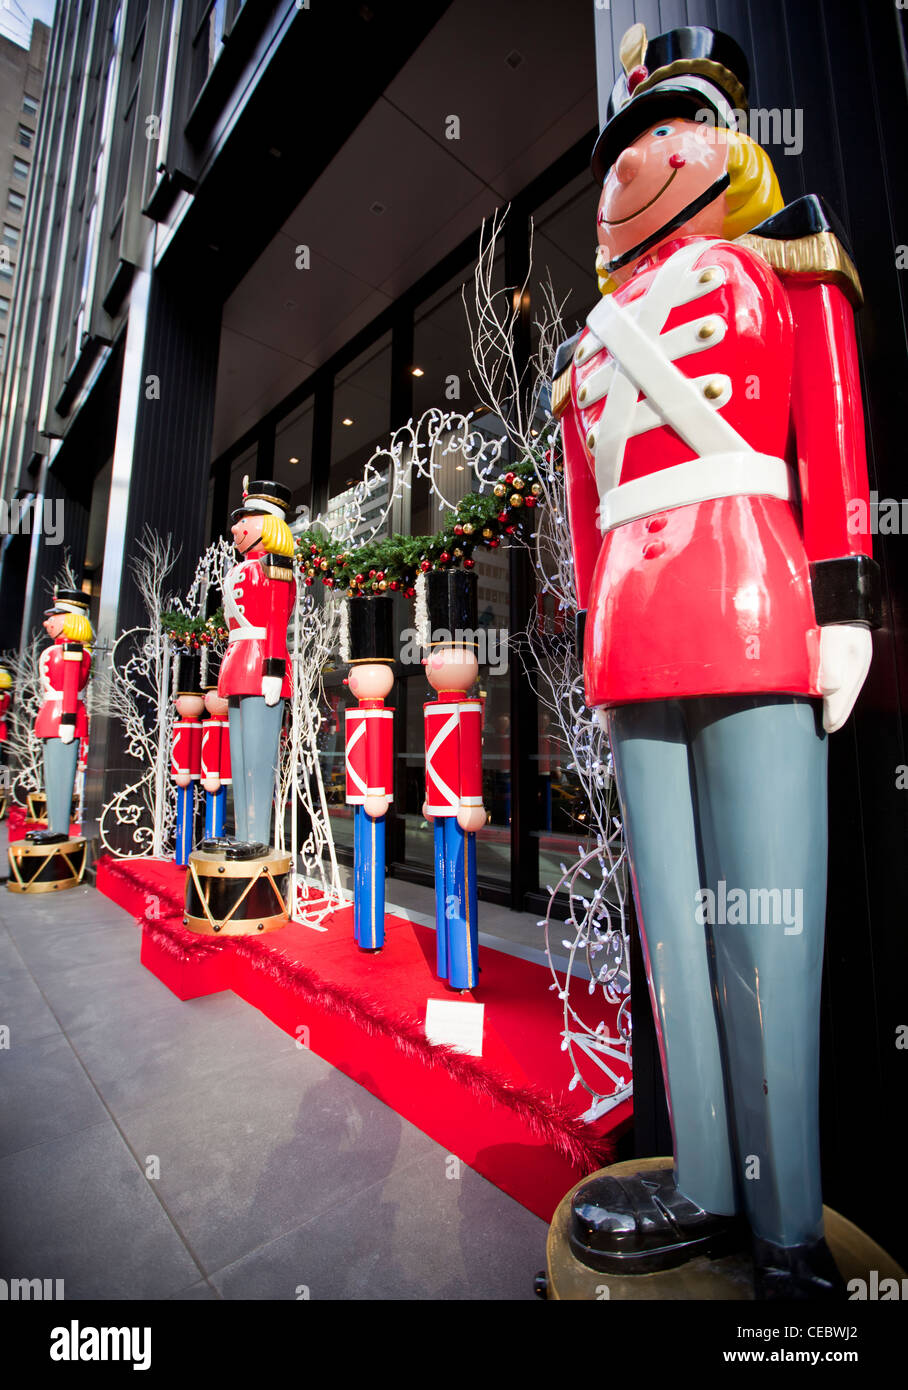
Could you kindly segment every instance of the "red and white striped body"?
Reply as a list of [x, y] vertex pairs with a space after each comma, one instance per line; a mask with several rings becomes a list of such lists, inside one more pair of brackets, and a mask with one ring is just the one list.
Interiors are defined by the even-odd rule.
[[390, 802], [393, 796], [393, 710], [385, 707], [381, 700], [362, 700], [357, 707], [349, 707], [345, 713], [346, 804], [363, 805], [367, 797], [384, 797]]
[[426, 788], [425, 807], [427, 814], [433, 817], [455, 817], [462, 808], [482, 806], [482, 700], [455, 692], [444, 692], [438, 699], [424, 703], [426, 762]]
[[206, 790], [214, 792], [231, 782], [231, 772], [229, 726], [228, 719], [215, 716], [210, 716], [201, 723], [200, 772], [201, 780]]
[[191, 781], [199, 780], [201, 768], [202, 724], [198, 718], [180, 718], [175, 723], [172, 749], [171, 772], [174, 779], [188, 776]]

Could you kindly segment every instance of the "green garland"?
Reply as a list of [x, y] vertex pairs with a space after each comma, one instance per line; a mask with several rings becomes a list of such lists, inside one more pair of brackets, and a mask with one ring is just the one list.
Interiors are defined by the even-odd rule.
[[196, 651], [203, 647], [226, 641], [228, 634], [227, 623], [221, 608], [208, 618], [187, 615], [174, 611], [165, 612], [162, 616], [162, 629], [175, 645]]
[[470, 492], [449, 512], [446, 525], [433, 535], [411, 536], [396, 534], [353, 547], [341, 545], [319, 530], [307, 530], [296, 539], [296, 551], [305, 584], [310, 585], [319, 579], [325, 587], [336, 588], [351, 598], [389, 591], [399, 591], [412, 598], [419, 572], [457, 567], [474, 568], [473, 550], [480, 544], [496, 549], [504, 536], [517, 533], [528, 513], [542, 503], [544, 494], [538, 478], [550, 465], [541, 448], [500, 475], [493, 489], [486, 493]]

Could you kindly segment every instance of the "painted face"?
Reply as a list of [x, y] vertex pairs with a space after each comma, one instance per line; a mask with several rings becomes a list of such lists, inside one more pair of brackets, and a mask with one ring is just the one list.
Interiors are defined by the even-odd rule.
[[[613, 260], [647, 239], [704, 192], [726, 171], [729, 149], [713, 128], [703, 123], [678, 118], [658, 123], [622, 152], [606, 176], [599, 204], [597, 227], [602, 260]], [[720, 236], [726, 211], [725, 196], [718, 196], [702, 212], [668, 235], [675, 236], [696, 233]], [[614, 275], [619, 284], [632, 273], [635, 261]]]
[[236, 547], [243, 555], [254, 546], [261, 541], [264, 519], [262, 515], [254, 514], [240, 517], [231, 529]]
[[473, 650], [457, 647], [440, 647], [432, 651], [426, 662], [426, 675], [430, 686], [437, 691], [448, 690], [464, 692], [469, 689], [478, 677], [478, 662]]
[[198, 718], [204, 710], [204, 698], [199, 694], [184, 694], [178, 696], [175, 702], [176, 711], [184, 718]]
[[392, 668], [386, 663], [365, 663], [351, 666], [347, 682], [349, 690], [358, 700], [367, 699], [383, 699], [393, 687], [394, 679]]
[[44, 629], [52, 639], [56, 640], [56, 638], [62, 635], [65, 620], [64, 615], [51, 615], [46, 618], [43, 623]]
[[227, 717], [229, 707], [227, 698], [219, 696], [215, 688], [206, 692], [204, 698], [204, 705], [206, 710], [213, 716], [219, 718], [223, 718]]

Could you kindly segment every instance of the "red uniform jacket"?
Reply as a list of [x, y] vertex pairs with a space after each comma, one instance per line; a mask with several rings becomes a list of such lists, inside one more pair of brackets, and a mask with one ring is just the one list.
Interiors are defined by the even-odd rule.
[[296, 588], [291, 562], [256, 548], [227, 574], [224, 585], [224, 610], [229, 630], [228, 648], [220, 666], [218, 692], [221, 697], [262, 695], [262, 678], [266, 675], [279, 675], [283, 677], [282, 697], [289, 697], [291, 690], [287, 644], [287, 628], [296, 597]]
[[56, 639], [53, 645], [43, 650], [38, 661], [43, 699], [35, 724], [35, 735], [39, 738], [59, 737], [61, 721], [74, 725], [76, 739], [86, 738], [88, 734], [88, 719], [84, 704], [79, 697], [87, 683], [91, 666], [91, 656], [82, 643], [66, 641], [62, 636]]
[[227, 719], [209, 715], [201, 724], [200, 774], [202, 781], [217, 779], [221, 786], [231, 783], [231, 774], [229, 724]]
[[426, 759], [426, 811], [433, 817], [456, 816], [461, 807], [482, 806], [482, 700], [456, 692], [444, 692], [435, 700], [424, 703]]
[[6, 717], [11, 701], [11, 694], [9, 690], [0, 692], [0, 743], [6, 742], [8, 737], [8, 730], [6, 721]]
[[355, 707], [348, 707], [345, 712], [346, 804], [362, 806], [367, 795], [393, 798], [393, 710], [385, 707], [383, 701], [364, 699]]
[[200, 718], [178, 718], [174, 724], [171, 769], [173, 777], [180, 773], [188, 773], [193, 780], [199, 780], [201, 770], [202, 724]]
[[[715, 238], [683, 237], [668, 242], [642, 261], [629, 281], [610, 297], [626, 311], [619, 319], [607, 304], [597, 306], [574, 352], [562, 424], [567, 496], [579, 606], [587, 610], [584, 668], [587, 703], [593, 707], [649, 699], [730, 693], [779, 692], [818, 696], [819, 630], [811, 588], [810, 564], [871, 552], [869, 538], [849, 531], [847, 504], [868, 497], [862, 405], [851, 306], [838, 285], [774, 271], [756, 251]], [[663, 363], [654, 367], [652, 344]]]

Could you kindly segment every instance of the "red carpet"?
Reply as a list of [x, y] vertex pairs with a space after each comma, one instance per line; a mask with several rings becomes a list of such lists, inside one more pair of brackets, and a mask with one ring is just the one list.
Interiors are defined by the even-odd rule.
[[[28, 831], [46, 829], [47, 825], [46, 821], [29, 819], [25, 808], [15, 805], [11, 805], [8, 812], [8, 842], [12, 843], [24, 838]], [[70, 835], [75, 837], [81, 834], [80, 827], [74, 822], [70, 825]]]
[[[326, 934], [294, 922], [269, 936], [216, 940], [186, 931], [181, 924], [185, 871], [171, 862], [148, 860], [117, 861], [106, 855], [98, 864], [97, 888], [140, 919], [143, 931], [141, 961], [182, 999], [229, 988], [546, 1221], [565, 1191], [580, 1178], [610, 1160], [613, 1136], [631, 1120], [629, 1101], [591, 1127], [578, 1120], [589, 1103], [585, 1090], [567, 1091], [571, 1066], [561, 1048], [562, 1010], [547, 969], [486, 948], [480, 948], [481, 981], [473, 995], [453, 995], [434, 975], [435, 931], [388, 915], [385, 949], [377, 957], [358, 951], [352, 939], [352, 906], [343, 907], [325, 920]], [[486, 1006], [482, 1058], [474, 1058], [428, 1042], [423, 1029], [428, 998], [477, 1000]], [[578, 991], [578, 1013], [615, 1031], [614, 1010]]]

